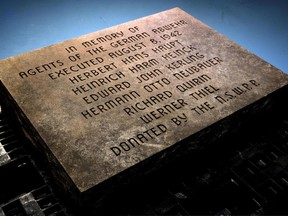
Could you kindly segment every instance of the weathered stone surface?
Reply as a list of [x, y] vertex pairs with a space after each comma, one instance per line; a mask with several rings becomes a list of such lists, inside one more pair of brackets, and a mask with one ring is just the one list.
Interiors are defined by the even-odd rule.
[[65, 187], [74, 187], [81, 192], [85, 192], [119, 173], [160, 152], [199, 131], [286, 85], [288, 81], [287, 75], [213, 30], [178, 8], [171, 10], [63, 42], [58, 44], [6, 59], [0, 62], [1, 80], [10, 95], [6, 94], [5, 98], [16, 102], [22, 111], [20, 118], [25, 124], [30, 137], [40, 143], [47, 153], [49, 160], [57, 165], [56, 169], [61, 169]]

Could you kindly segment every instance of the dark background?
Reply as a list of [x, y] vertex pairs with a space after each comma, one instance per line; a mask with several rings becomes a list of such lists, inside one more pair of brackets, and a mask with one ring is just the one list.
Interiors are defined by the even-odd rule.
[[0, 7], [0, 59], [2, 59], [59, 42], [135, 19], [165, 10], [175, 7], [178, 7], [202, 21], [267, 61], [287, 73], [288, 73], [288, 0], [282, 0], [191, 0], [147, 0], [143, 1], [129, 0], [103, 0], [103, 1], [91, 0], [1, 0]]

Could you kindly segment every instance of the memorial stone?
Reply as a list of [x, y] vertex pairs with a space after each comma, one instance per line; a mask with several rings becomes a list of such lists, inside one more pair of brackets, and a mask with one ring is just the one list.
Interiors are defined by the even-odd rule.
[[[178, 8], [170, 10], [76, 38], [0, 61], [1, 98], [6, 106], [11, 108], [21, 124], [26, 135], [43, 153], [51, 165], [52, 171], [64, 189], [74, 196], [85, 194], [103, 187], [115, 178], [118, 182], [130, 178], [132, 169], [148, 172], [167, 155], [173, 155], [174, 150], [184, 145], [182, 140], [189, 140], [184, 150], [200, 144], [193, 140], [193, 134], [208, 133], [218, 135], [222, 133], [211, 130], [211, 126], [251, 105], [256, 104], [262, 98], [268, 98], [270, 94], [287, 85], [288, 81], [287, 75]], [[149, 167], [144, 164], [153, 164]]]

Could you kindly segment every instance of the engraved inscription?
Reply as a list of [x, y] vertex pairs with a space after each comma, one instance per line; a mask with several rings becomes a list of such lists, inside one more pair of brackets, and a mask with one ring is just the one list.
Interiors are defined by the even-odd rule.
[[157, 153], [173, 150], [174, 145], [196, 133], [280, 88], [288, 83], [286, 76], [275, 68], [184, 12], [177, 8], [104, 30], [86, 35], [51, 46], [7, 59], [0, 62], [1, 80], [19, 107], [31, 123], [30, 128], [34, 128], [39, 135], [36, 140], [43, 140], [43, 145], [51, 151], [50, 157], [59, 164], [68, 175], [67, 182], [72, 181], [79, 191], [83, 192], [120, 173]]

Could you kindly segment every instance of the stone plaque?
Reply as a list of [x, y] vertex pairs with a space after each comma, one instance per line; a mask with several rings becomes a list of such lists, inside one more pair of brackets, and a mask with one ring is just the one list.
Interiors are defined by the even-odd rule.
[[17, 110], [17, 114], [28, 136], [44, 151], [48, 159], [59, 172], [65, 187], [81, 192], [85, 192], [125, 171], [129, 168], [140, 166], [142, 162], [173, 149], [175, 145], [199, 131], [270, 94], [288, 83], [287, 75], [179, 9], [175, 8], [167, 11], [100, 31], [27, 53], [3, 60], [0, 64], [3, 98]]

